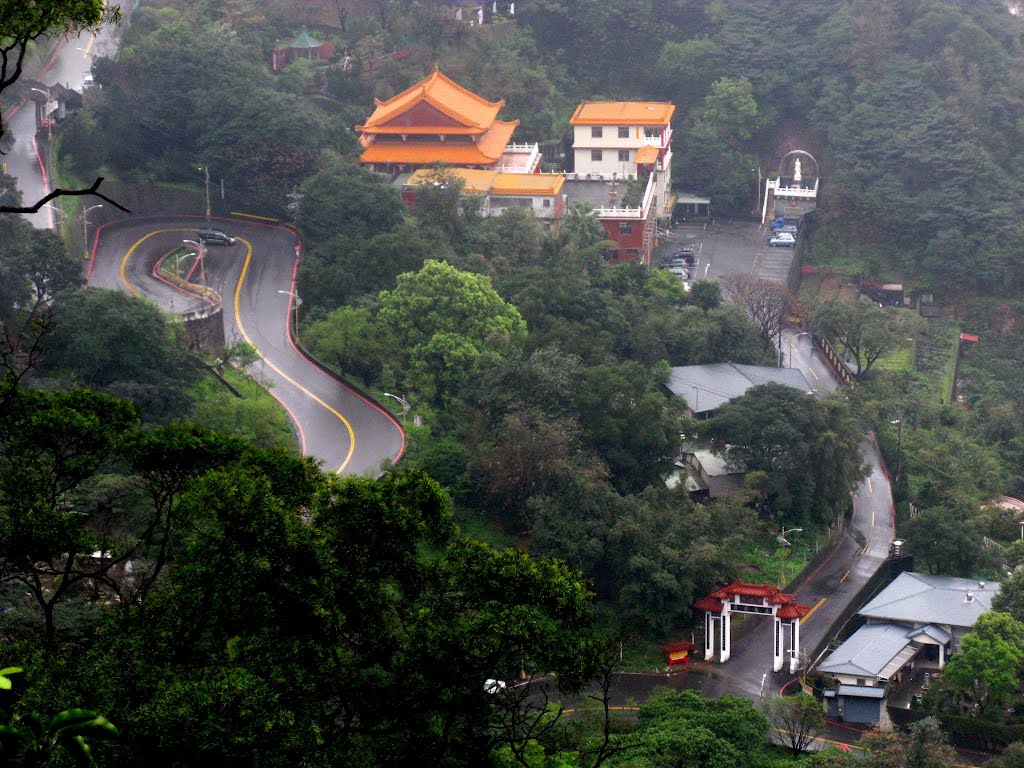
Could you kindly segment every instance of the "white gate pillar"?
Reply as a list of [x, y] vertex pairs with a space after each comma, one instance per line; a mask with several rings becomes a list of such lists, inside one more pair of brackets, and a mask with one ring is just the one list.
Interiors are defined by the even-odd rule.
[[731, 649], [731, 627], [729, 606], [729, 602], [724, 602], [721, 618], [721, 644], [720, 663], [724, 663], [729, 660]]
[[790, 674], [795, 674], [797, 668], [799, 664], [800, 647], [799, 634], [800, 618], [794, 618], [791, 623], [792, 629], [792, 656], [790, 664]]
[[782, 632], [782, 624], [779, 618], [773, 616], [773, 671], [777, 672], [781, 671], [783, 664], [783, 650], [784, 640]]
[[710, 661], [714, 654], [715, 641], [714, 618], [710, 612], [705, 612], [705, 642], [704, 661]]

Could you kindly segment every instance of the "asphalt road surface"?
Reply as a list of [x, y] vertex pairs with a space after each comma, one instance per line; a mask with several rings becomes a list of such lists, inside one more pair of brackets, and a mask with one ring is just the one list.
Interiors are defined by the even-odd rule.
[[[233, 247], [208, 246], [205, 261], [206, 284], [223, 298], [226, 342], [245, 340], [254, 345], [262, 358], [248, 372], [266, 384], [292, 418], [304, 454], [320, 459], [324, 469], [345, 474], [379, 476], [384, 463], [397, 461], [404, 449], [404, 433], [392, 415], [316, 366], [294, 346], [287, 331], [293, 314], [294, 278], [297, 266], [294, 234], [281, 227], [248, 222], [214, 221], [214, 225], [238, 237], [239, 242]], [[166, 311], [181, 313], [203, 308], [205, 303], [152, 276], [154, 262], [206, 226], [202, 217], [169, 217], [145, 219], [127, 219], [100, 227], [88, 273], [88, 285], [125, 291], [150, 299]]]
[[[35, 140], [35, 107], [31, 101], [26, 100], [16, 103], [4, 113], [4, 127], [14, 140], [13, 145], [4, 158], [8, 174], [15, 178], [25, 204], [32, 204], [50, 192], [49, 180], [45, 178]], [[116, 27], [103, 27], [98, 34], [87, 32], [60, 42], [54, 55], [32, 71], [27, 70], [24, 77], [51, 86], [59, 83], [74, 90], [82, 91], [85, 75], [91, 71], [93, 56], [108, 55], [116, 48], [118, 31]], [[36, 228], [54, 228], [56, 215], [53, 208], [45, 207], [37, 213], [24, 215]], [[55, 103], [51, 102], [47, 108], [55, 108]]]

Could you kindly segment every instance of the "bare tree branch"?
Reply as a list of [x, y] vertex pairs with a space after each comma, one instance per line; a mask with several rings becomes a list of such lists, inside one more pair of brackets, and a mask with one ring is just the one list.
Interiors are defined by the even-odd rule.
[[97, 177], [92, 186], [86, 189], [68, 190], [57, 188], [30, 206], [14, 206], [0, 205], [0, 213], [36, 213], [45, 205], [52, 200], [64, 196], [91, 196], [98, 197], [124, 212], [131, 213], [129, 209], [97, 190], [105, 177]]

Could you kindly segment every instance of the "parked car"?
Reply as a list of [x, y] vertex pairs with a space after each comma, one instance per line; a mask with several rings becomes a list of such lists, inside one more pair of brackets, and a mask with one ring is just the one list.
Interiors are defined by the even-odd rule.
[[203, 243], [209, 245], [219, 245], [232, 246], [236, 244], [237, 240], [236, 238], [218, 230], [203, 230], [198, 233], [199, 240]]
[[799, 217], [787, 217], [783, 215], [779, 215], [770, 222], [770, 228], [774, 231], [778, 231], [790, 226], [794, 227], [798, 230], [801, 225], [801, 221]]
[[684, 249], [675, 252], [670, 255], [665, 256], [661, 259], [660, 266], [665, 267], [677, 266], [681, 264], [687, 266], [693, 266], [696, 262], [696, 255], [692, 250]]
[[795, 245], [796, 241], [796, 237], [791, 233], [779, 233], [771, 236], [768, 240], [768, 244], [771, 246], [780, 246], [791, 247]]
[[669, 272], [685, 280], [689, 279], [690, 275], [689, 270], [682, 266], [673, 266], [668, 269]]

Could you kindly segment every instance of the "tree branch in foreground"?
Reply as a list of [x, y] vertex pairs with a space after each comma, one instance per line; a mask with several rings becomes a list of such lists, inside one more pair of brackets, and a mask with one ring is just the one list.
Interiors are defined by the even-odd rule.
[[100, 184], [104, 181], [104, 177], [97, 177], [91, 187], [85, 189], [69, 190], [57, 188], [30, 206], [18, 206], [0, 205], [0, 213], [36, 213], [50, 201], [62, 196], [94, 196], [99, 198], [127, 213], [132, 213], [129, 209], [98, 191]]

